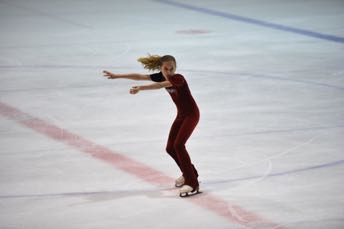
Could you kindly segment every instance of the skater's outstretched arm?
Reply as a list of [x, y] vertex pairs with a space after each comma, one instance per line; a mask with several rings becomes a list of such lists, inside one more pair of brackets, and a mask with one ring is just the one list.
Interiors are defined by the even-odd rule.
[[173, 86], [172, 85], [170, 81], [162, 81], [164, 82], [159, 82], [147, 85], [137, 86], [133, 86], [130, 90], [130, 94], [137, 94], [139, 91], [144, 90], [151, 90], [164, 88], [169, 87]]
[[134, 80], [151, 80], [150, 76], [148, 75], [135, 73], [123, 74], [115, 74], [108, 71], [103, 71], [104, 77], [107, 77], [109, 79], [121, 79], [119, 78]]

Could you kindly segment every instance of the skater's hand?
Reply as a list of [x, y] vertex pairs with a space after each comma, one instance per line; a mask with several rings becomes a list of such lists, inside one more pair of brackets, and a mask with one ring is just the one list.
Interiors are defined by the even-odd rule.
[[107, 77], [109, 79], [114, 79], [118, 78], [116, 75], [108, 71], [103, 71], [104, 77]]
[[130, 90], [130, 94], [136, 94], [140, 91], [140, 87], [138, 86], [133, 86]]

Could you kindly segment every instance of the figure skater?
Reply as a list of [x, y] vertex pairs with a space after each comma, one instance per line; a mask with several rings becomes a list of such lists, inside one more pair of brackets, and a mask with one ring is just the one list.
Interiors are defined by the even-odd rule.
[[136, 94], [140, 91], [147, 90], [151, 90], [165, 88], [170, 95], [177, 108], [177, 115], [171, 127], [166, 148], [167, 153], [173, 158], [183, 174], [175, 182], [175, 186], [180, 188], [180, 197], [186, 197], [200, 193], [199, 189], [198, 172], [192, 163], [188, 153], [185, 147], [186, 142], [191, 135], [197, 124], [200, 116], [198, 107], [193, 97], [192, 96], [185, 78], [180, 74], [175, 74], [176, 68], [176, 61], [174, 57], [170, 55], [161, 56], [155, 55], [147, 55], [149, 56], [140, 58], [137, 60], [143, 64], [144, 68], [152, 71], [157, 70], [161, 72], [148, 75], [135, 73], [129, 74], [115, 74], [108, 71], [103, 71], [105, 77], [109, 79], [116, 79], [123, 78], [133, 80], [150, 80], [156, 82], [151, 84], [138, 86], [133, 86], [130, 90], [130, 94]]

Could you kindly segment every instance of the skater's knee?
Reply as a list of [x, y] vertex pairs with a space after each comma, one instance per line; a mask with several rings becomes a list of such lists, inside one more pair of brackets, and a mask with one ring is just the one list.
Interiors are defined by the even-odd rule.
[[175, 148], [171, 145], [167, 145], [166, 148], [166, 152], [171, 155], [172, 153], [173, 155], [174, 149]]
[[185, 145], [180, 143], [175, 143], [173, 147], [176, 152], [179, 152], [185, 150]]

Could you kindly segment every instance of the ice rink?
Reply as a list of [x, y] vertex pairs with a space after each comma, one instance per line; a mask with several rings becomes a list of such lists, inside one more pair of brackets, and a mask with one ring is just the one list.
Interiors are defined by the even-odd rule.
[[[208, 0], [171, 1], [163, 0], [73, 0], [50, 1], [36, 0], [0, 0], [0, 229], [136, 229], [140, 228], [165, 229], [278, 229], [344, 229], [344, 0], [277, 1], [273, 0]], [[184, 75], [200, 108], [201, 120], [186, 146], [198, 171], [203, 194], [188, 198], [180, 198], [173, 180], [180, 176], [180, 171], [165, 151], [168, 132], [176, 114], [176, 108], [165, 90], [144, 91], [134, 95], [128, 94], [131, 86], [150, 83], [146, 81], [110, 80], [103, 77], [102, 70], [108, 70], [117, 73], [147, 73], [136, 59], [149, 54], [171, 54], [177, 58], [177, 72]]]

